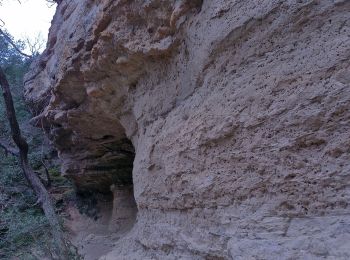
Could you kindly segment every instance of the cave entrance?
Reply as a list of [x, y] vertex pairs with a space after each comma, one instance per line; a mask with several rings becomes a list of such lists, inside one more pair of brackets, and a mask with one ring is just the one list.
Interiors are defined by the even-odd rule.
[[111, 215], [109, 223], [109, 230], [113, 232], [125, 231], [131, 228], [136, 221], [137, 207], [136, 202], [134, 197], [133, 176], [132, 177], [133, 164], [135, 157], [135, 150], [131, 141], [125, 138], [117, 144], [114, 145], [110, 150], [117, 155], [115, 161], [116, 165], [112, 173], [111, 184], [109, 187], [112, 197], [112, 202]]
[[90, 259], [98, 259], [112, 250], [116, 241], [121, 237], [119, 234], [127, 233], [134, 226], [136, 219], [137, 211], [137, 207], [134, 196], [132, 171], [135, 155], [135, 151], [131, 141], [125, 138], [121, 140], [111, 136], [106, 136], [100, 141], [100, 146], [90, 154], [89, 158], [85, 161], [84, 170], [84, 174], [79, 175], [77, 174], [73, 175], [77, 190], [76, 196], [75, 205], [70, 212], [70, 219], [66, 221], [66, 226], [72, 231], [71, 240], [78, 249], [79, 254], [90, 256]]
[[125, 138], [121, 140], [116, 140], [111, 136], [107, 136], [103, 138], [103, 142], [101, 146], [100, 157], [85, 168], [87, 174], [85, 175], [84, 180], [79, 182], [84, 184], [78, 188], [78, 201], [81, 203], [78, 206], [80, 212], [95, 220], [97, 224], [102, 225], [111, 232], [125, 231], [131, 228], [136, 220], [137, 208], [134, 196], [132, 171], [135, 155], [135, 151], [131, 141]]

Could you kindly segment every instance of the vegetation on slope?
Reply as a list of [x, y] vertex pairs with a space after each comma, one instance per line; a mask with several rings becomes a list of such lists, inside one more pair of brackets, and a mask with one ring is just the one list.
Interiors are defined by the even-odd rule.
[[[26, 259], [40, 259], [44, 255], [52, 258], [52, 241], [49, 227], [46, 219], [34, 193], [23, 176], [22, 172], [17, 159], [0, 149], [0, 259], [11, 259], [15, 258]], [[44, 173], [43, 161], [45, 160], [49, 162], [51, 166], [49, 170], [54, 188], [60, 185], [67, 185], [66, 181], [60, 177], [51, 159], [53, 158], [53, 151], [48, 150], [44, 144], [43, 133], [29, 125], [30, 114], [25, 105], [22, 94], [23, 76], [28, 70], [31, 60], [20, 55], [16, 49], [5, 39], [3, 35], [0, 35], [0, 65], [3, 69], [10, 84], [13, 95], [17, 117], [23, 132], [30, 145], [30, 160], [33, 167], [39, 174], [44, 181], [47, 177]], [[0, 114], [3, 115], [0, 119], [0, 139], [9, 142], [10, 138], [10, 133], [5, 111], [3, 99], [0, 99]], [[25, 45], [21, 42], [16, 42], [16, 46], [22, 50]]]

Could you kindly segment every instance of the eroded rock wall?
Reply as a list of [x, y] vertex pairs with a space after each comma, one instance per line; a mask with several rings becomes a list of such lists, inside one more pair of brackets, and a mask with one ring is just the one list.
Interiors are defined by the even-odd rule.
[[33, 121], [44, 126], [63, 160], [63, 171], [84, 188], [106, 190], [110, 184], [130, 184], [132, 171], [134, 194], [138, 208], [137, 221], [132, 231], [117, 243], [114, 250], [102, 259], [322, 259], [350, 259], [350, 112], [350, 0], [234, 0], [192, 1], [156, 0], [76, 1], [60, 2], [51, 27], [47, 49], [26, 77], [26, 97], [38, 115]]

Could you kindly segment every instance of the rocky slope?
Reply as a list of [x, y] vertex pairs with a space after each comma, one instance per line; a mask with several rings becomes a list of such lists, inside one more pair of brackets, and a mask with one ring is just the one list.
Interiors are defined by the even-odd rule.
[[[61, 0], [50, 30], [48, 47], [27, 76], [25, 95], [37, 116], [32, 121], [44, 128], [61, 156], [63, 173], [74, 180], [80, 189], [109, 192], [112, 184], [114, 189], [132, 185], [137, 206], [137, 218], [131, 230], [118, 240], [113, 250], [100, 259], [350, 259], [350, 253], [350, 51], [350, 1], [344, 0], [182, 0], [111, 0], [95, 1]], [[124, 191], [121, 201], [133, 201]], [[129, 212], [132, 207], [122, 205], [118, 212], [124, 208]]]

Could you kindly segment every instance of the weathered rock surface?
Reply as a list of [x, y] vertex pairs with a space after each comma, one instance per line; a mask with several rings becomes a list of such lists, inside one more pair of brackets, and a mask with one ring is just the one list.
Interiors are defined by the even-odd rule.
[[203, 1], [147, 0], [86, 1], [70, 0], [59, 4], [50, 32], [47, 49], [26, 77], [26, 97], [38, 115], [34, 121], [42, 123], [60, 154], [64, 173], [74, 179], [81, 188], [107, 190], [111, 184], [131, 184], [131, 168], [136, 202], [138, 207], [137, 220], [132, 230], [116, 243], [114, 250], [101, 259], [350, 259], [350, 0], [207, 0]]

